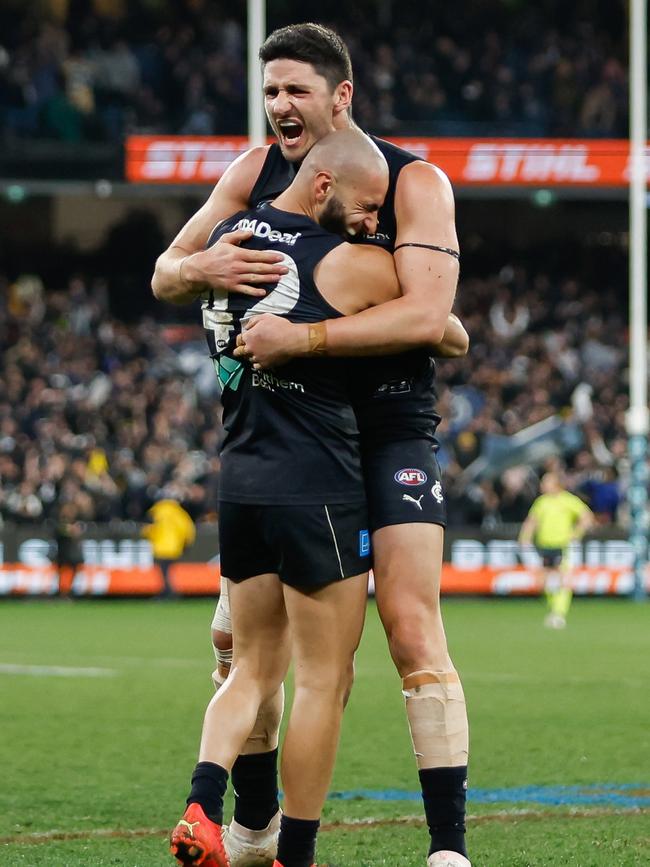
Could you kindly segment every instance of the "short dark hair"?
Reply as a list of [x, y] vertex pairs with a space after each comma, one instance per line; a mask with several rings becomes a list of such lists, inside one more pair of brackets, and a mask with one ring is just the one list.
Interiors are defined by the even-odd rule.
[[352, 66], [348, 48], [340, 36], [331, 29], [315, 23], [301, 23], [277, 29], [269, 35], [260, 49], [259, 57], [263, 64], [276, 59], [289, 59], [311, 64], [317, 73], [326, 79], [332, 90], [343, 80], [353, 80]]

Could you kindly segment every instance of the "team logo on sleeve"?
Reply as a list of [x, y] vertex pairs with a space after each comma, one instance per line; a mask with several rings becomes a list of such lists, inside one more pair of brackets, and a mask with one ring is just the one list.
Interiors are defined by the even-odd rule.
[[442, 486], [440, 481], [436, 481], [434, 485], [432, 486], [431, 493], [434, 498], [439, 504], [443, 502], [444, 496], [443, 498]]
[[394, 476], [394, 480], [401, 485], [410, 486], [419, 486], [424, 485], [427, 481], [427, 476], [425, 472], [416, 468], [403, 468], [396, 472]]

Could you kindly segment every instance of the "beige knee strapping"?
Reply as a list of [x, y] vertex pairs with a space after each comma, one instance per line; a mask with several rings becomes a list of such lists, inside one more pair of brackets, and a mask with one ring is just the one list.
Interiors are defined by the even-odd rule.
[[415, 755], [419, 769], [467, 765], [468, 759], [468, 726], [464, 694], [458, 675], [455, 671], [440, 672], [418, 671], [403, 677], [403, 691]]
[[[222, 577], [221, 582], [220, 594], [211, 625], [211, 629], [229, 634], [232, 633], [227, 579]], [[216, 690], [224, 683], [228, 676], [232, 662], [232, 648], [225, 650], [221, 650], [213, 645], [217, 666], [212, 675], [213, 682]]]

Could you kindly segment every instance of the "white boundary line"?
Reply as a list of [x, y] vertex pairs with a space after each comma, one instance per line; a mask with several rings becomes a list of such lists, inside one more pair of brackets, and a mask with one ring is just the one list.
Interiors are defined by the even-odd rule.
[[90, 667], [79, 667], [32, 665], [10, 664], [0, 663], [0, 675], [25, 676], [60, 677], [110, 677], [115, 676], [118, 672], [113, 669]]
[[[469, 823], [478, 825], [492, 821], [501, 822], [519, 822], [527, 820], [580, 819], [604, 818], [625, 815], [649, 815], [650, 811], [646, 808], [616, 808], [598, 807], [593, 809], [569, 808], [544, 809], [540, 810], [526, 809], [500, 810], [492, 813], [469, 814], [466, 819]], [[143, 837], [166, 837], [169, 833], [170, 828], [108, 829], [90, 829], [68, 832], [61, 829], [0, 837], [0, 845], [34, 845], [56, 841], [80, 840], [109, 838], [124, 839]], [[343, 830], [404, 825], [424, 825], [425, 821], [423, 816], [402, 816], [400, 817], [371, 817], [327, 822], [322, 825], [320, 830], [327, 833]]]

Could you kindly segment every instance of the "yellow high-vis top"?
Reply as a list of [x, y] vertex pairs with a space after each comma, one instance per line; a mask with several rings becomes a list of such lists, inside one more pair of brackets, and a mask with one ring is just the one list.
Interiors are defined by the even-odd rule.
[[574, 533], [575, 526], [583, 514], [589, 511], [589, 507], [576, 496], [566, 491], [562, 491], [556, 494], [543, 494], [536, 499], [531, 507], [529, 514], [535, 518], [537, 524], [534, 536], [535, 543], [539, 548], [558, 549], [564, 549], [572, 540]]
[[187, 546], [194, 541], [196, 533], [194, 523], [188, 513], [176, 501], [165, 499], [157, 502], [150, 508], [149, 513], [152, 518], [152, 523], [144, 526], [141, 532], [143, 536], [149, 538], [155, 559], [163, 559], [174, 560], [180, 557]]

